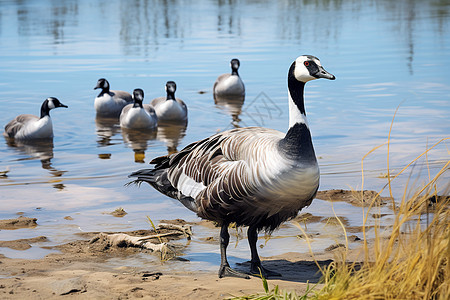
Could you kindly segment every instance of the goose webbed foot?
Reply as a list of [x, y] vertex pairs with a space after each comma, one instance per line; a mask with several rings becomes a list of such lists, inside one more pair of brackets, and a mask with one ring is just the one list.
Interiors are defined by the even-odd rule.
[[266, 268], [262, 267], [262, 265], [257, 263], [251, 263], [250, 273], [255, 276], [261, 277], [259, 276], [263, 275], [261, 276], [265, 278], [277, 277], [281, 277], [283, 276], [279, 273], [274, 271], [272, 271]]
[[228, 277], [235, 277], [239, 278], [250, 279], [250, 278], [247, 274], [239, 272], [233, 269], [227, 264], [223, 265], [221, 265], [219, 271], [218, 276], [219, 274], [219, 278]]

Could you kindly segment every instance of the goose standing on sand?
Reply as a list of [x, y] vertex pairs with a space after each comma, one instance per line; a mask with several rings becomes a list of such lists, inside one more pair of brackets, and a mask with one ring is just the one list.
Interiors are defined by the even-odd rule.
[[97, 83], [93, 90], [101, 88], [101, 91], [95, 99], [94, 106], [98, 117], [118, 118], [123, 108], [124, 107], [129, 104], [133, 104], [133, 100], [131, 94], [124, 91], [110, 90], [110, 85], [108, 81], [104, 78], [100, 78]]
[[22, 114], [13, 119], [5, 126], [5, 130], [3, 134], [5, 137], [23, 140], [36, 139], [48, 139], [53, 138], [53, 128], [52, 121], [50, 117], [50, 110], [60, 107], [68, 107], [60, 102], [56, 97], [49, 97], [42, 103], [40, 117], [29, 114]]
[[187, 115], [188, 113], [186, 104], [180, 99], [175, 97], [176, 85], [175, 81], [168, 81], [165, 87], [167, 95], [166, 97], [159, 97], [152, 100], [151, 104], [154, 108], [159, 122], [180, 123], [187, 123]]
[[220, 239], [221, 261], [218, 277], [229, 276], [248, 278], [247, 275], [232, 269], [227, 260], [226, 251], [229, 241], [228, 225], [233, 222], [238, 226], [249, 226], [247, 234], [251, 252], [251, 274], [261, 274], [266, 277], [281, 275], [262, 267], [257, 248], [258, 231], [272, 232], [283, 222], [295, 216], [304, 207], [310, 205], [315, 196], [319, 186], [319, 168], [317, 163], [304, 107], [304, 87], [306, 82], [320, 78], [335, 80], [335, 76], [325, 71], [317, 57], [306, 55], [297, 58], [292, 64], [288, 73], [289, 111], [289, 129], [286, 134], [276, 130], [258, 127], [239, 128], [222, 132], [187, 146], [178, 153], [153, 159], [150, 163], [155, 164], [154, 169], [145, 169], [134, 172], [129, 177], [137, 177], [134, 183], [146, 182], [162, 193], [179, 201], [202, 218], [218, 222], [221, 226]]
[[231, 73], [223, 74], [218, 77], [214, 84], [213, 89], [214, 96], [223, 96], [236, 97], [240, 96], [241, 97], [245, 96], [245, 87], [243, 82], [238, 73], [238, 70], [241, 62], [237, 59], [232, 59], [230, 63], [231, 65]]
[[154, 129], [157, 125], [157, 118], [154, 109], [148, 104], [143, 104], [144, 95], [144, 91], [141, 89], [134, 89], [133, 94], [134, 104], [129, 104], [123, 108], [120, 117], [120, 126], [124, 128], [131, 129]]

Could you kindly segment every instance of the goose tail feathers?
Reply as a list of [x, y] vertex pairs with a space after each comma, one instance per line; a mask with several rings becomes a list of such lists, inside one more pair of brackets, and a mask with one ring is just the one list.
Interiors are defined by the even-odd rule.
[[138, 178], [126, 184], [129, 185], [134, 184], [139, 185], [143, 182], [146, 182], [152, 185], [156, 183], [156, 179], [157, 175], [154, 173], [156, 173], [154, 169], [142, 169], [132, 173], [127, 177], [131, 178], [136, 177]]
[[[166, 195], [181, 202], [185, 207], [194, 212], [197, 213], [198, 211], [195, 199], [184, 195], [175, 188], [171, 184], [167, 176], [167, 170], [163, 167], [165, 163], [168, 163], [168, 159], [166, 156], [166, 160], [162, 160], [152, 169], [142, 169], [132, 173], [128, 177], [132, 177], [136, 178], [136, 179], [126, 184], [127, 186], [133, 184], [140, 186], [142, 182], [146, 182], [161, 193]], [[152, 161], [151, 163], [157, 163]]]

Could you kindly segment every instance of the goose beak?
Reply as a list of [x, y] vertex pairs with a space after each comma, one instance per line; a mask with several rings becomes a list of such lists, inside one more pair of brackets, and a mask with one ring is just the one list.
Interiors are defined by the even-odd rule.
[[59, 107], [69, 108], [68, 107], [68, 106], [61, 103], [60, 103]]
[[321, 66], [319, 66], [319, 69], [317, 73], [312, 76], [315, 76], [317, 78], [323, 78], [331, 80], [335, 80], [335, 76], [327, 71]]

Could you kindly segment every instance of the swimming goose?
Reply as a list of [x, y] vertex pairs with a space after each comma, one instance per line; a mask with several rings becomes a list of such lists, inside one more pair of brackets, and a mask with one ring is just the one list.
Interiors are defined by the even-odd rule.
[[231, 65], [231, 73], [225, 74], [220, 75], [215, 82], [213, 87], [213, 91], [214, 95], [223, 96], [245, 96], [245, 86], [238, 73], [238, 69], [240, 65], [240, 61], [237, 59], [232, 59], [230, 63]]
[[175, 97], [176, 85], [175, 81], [167, 81], [165, 88], [167, 93], [167, 97], [159, 97], [152, 100], [151, 104], [154, 108], [159, 122], [180, 123], [187, 123], [187, 107], [185, 103], [180, 99]]
[[265, 277], [281, 275], [262, 267], [257, 251], [258, 231], [272, 232], [283, 222], [295, 216], [304, 207], [310, 205], [315, 196], [319, 186], [319, 172], [305, 111], [303, 94], [305, 83], [313, 79], [324, 78], [334, 80], [335, 76], [325, 71], [317, 57], [306, 55], [297, 58], [292, 64], [288, 73], [289, 111], [289, 129], [286, 134], [272, 129], [257, 127], [238, 128], [222, 132], [187, 146], [178, 153], [153, 159], [150, 163], [155, 164], [154, 168], [136, 171], [129, 176], [138, 178], [133, 183], [147, 182], [162, 193], [179, 201], [202, 218], [218, 222], [221, 226], [220, 239], [221, 261], [218, 277], [231, 276], [249, 278], [246, 275], [232, 269], [227, 260], [226, 251], [229, 240], [228, 225], [233, 222], [238, 226], [249, 226], [247, 234], [251, 252], [251, 274], [259, 274], [260, 270]]
[[22, 114], [18, 116], [12, 120], [5, 126], [5, 130], [3, 134], [5, 137], [17, 139], [46, 139], [53, 138], [53, 130], [52, 121], [50, 117], [50, 110], [55, 108], [62, 107], [68, 107], [60, 102], [57, 98], [53, 97], [49, 97], [42, 103], [40, 117], [34, 115], [28, 114]]
[[98, 117], [118, 117], [125, 106], [129, 104], [133, 104], [133, 100], [131, 95], [127, 92], [123, 91], [110, 90], [110, 85], [108, 81], [104, 78], [100, 78], [97, 83], [93, 90], [101, 88], [101, 93], [95, 98], [94, 105]]
[[148, 104], [143, 104], [144, 95], [144, 91], [141, 89], [134, 89], [133, 94], [134, 104], [129, 104], [124, 107], [120, 115], [120, 126], [124, 128], [133, 129], [154, 129], [157, 125], [157, 118], [154, 109]]

